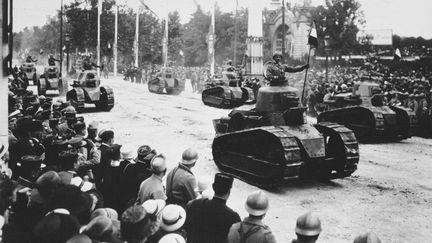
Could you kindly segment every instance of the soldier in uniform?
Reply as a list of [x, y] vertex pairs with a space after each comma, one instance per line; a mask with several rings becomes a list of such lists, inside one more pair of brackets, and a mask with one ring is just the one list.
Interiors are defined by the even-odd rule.
[[293, 240], [292, 243], [312, 243], [316, 242], [318, 238], [321, 231], [321, 223], [319, 218], [315, 215], [310, 212], [307, 213], [302, 215], [297, 218], [296, 226], [295, 228], [295, 232], [297, 236], [297, 239]]
[[82, 66], [83, 70], [92, 70], [92, 67], [100, 68], [101, 67], [95, 64], [95, 63], [91, 61], [91, 55], [89, 55], [85, 57], [82, 63]]
[[28, 55], [26, 58], [26, 62], [28, 63], [35, 62], [39, 61], [37, 59], [33, 59], [31, 55]]
[[55, 63], [56, 61], [59, 62], [61, 61], [59, 59], [55, 59], [53, 55], [51, 53], [48, 60], [48, 65], [51, 66], [55, 66]]
[[304, 66], [291, 67], [285, 64], [281, 63], [283, 57], [280, 53], [276, 52], [273, 56], [273, 61], [268, 64], [269, 65], [267, 69], [266, 70], [265, 76], [270, 82], [270, 86], [277, 85], [279, 85], [286, 82], [285, 76], [285, 72], [294, 73], [302, 71], [308, 68], [309, 68], [309, 64], [303, 65]]
[[236, 223], [231, 226], [228, 236], [228, 243], [275, 243], [276, 241], [274, 236], [269, 227], [262, 222], [262, 218], [263, 219], [269, 207], [269, 202], [267, 196], [261, 191], [256, 191], [249, 195], [246, 201], [245, 207], [250, 216], [244, 218], [243, 222]]
[[418, 108], [417, 112], [416, 112], [419, 124], [418, 129], [418, 131], [419, 135], [423, 136], [426, 134], [421, 134], [429, 131], [428, 116], [428, 105], [425, 94], [424, 93], [420, 93], [418, 96]]

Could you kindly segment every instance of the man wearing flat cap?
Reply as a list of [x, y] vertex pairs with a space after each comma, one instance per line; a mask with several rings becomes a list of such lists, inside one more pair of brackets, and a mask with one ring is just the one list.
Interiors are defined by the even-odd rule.
[[132, 205], [135, 201], [142, 182], [149, 178], [152, 174], [150, 166], [150, 162], [156, 155], [156, 150], [147, 145], [143, 145], [138, 148], [137, 153], [137, 157], [134, 159], [135, 163], [127, 162], [125, 166], [122, 161], [120, 166], [124, 166], [123, 172], [120, 177], [120, 185], [122, 189], [121, 195], [122, 205], [124, 207]]
[[93, 172], [94, 172], [96, 188], [98, 188], [104, 195], [104, 191], [107, 190], [109, 191], [109, 188], [103, 188], [103, 184], [108, 185], [110, 184], [111, 177], [110, 174], [110, 160], [108, 154], [108, 150], [114, 143], [114, 131], [108, 129], [106, 130], [101, 130], [98, 135], [101, 141], [101, 146], [99, 147], [100, 153], [100, 162]]
[[196, 190], [197, 186], [197, 182], [195, 177], [191, 170], [195, 165], [198, 158], [198, 153], [193, 149], [189, 148], [184, 151], [182, 155], [182, 159], [178, 166], [173, 169], [167, 176], [167, 204], [177, 204], [185, 208], [186, 204], [190, 201], [198, 197]]
[[159, 199], [166, 200], [165, 189], [163, 185], [162, 180], [166, 173], [167, 169], [165, 156], [161, 154], [154, 156], [151, 162], [151, 167], [152, 175], [147, 179], [141, 183], [140, 188], [137, 199], [138, 204], [142, 204], [146, 201], [152, 199]]
[[238, 213], [234, 211], [226, 205], [226, 202], [229, 197], [233, 181], [232, 177], [223, 173], [217, 173], [212, 186], [215, 194], [211, 200], [204, 198], [194, 200], [188, 203], [187, 208], [187, 216], [185, 226], [187, 233], [187, 243], [223, 243], [227, 242], [227, 238], [230, 227], [234, 224], [241, 221]]

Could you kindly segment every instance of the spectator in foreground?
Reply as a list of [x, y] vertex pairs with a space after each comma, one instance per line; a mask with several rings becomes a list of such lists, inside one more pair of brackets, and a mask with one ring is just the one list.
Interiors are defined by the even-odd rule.
[[141, 183], [137, 199], [139, 205], [150, 199], [159, 199], [166, 200], [165, 189], [163, 185], [163, 181], [162, 180], [166, 173], [167, 169], [165, 156], [161, 154], [154, 156], [151, 162], [151, 167], [152, 175], [147, 179]]
[[210, 200], [206, 198], [196, 199], [187, 204], [187, 215], [185, 227], [187, 234], [187, 242], [194, 243], [222, 243], [227, 242], [227, 238], [230, 227], [233, 223], [240, 222], [240, 218], [237, 212], [226, 206], [226, 202], [230, 194], [233, 181], [232, 177], [223, 173], [217, 173], [215, 176], [214, 182], [212, 186], [215, 194], [213, 198]]
[[297, 239], [292, 241], [292, 243], [312, 243], [316, 242], [318, 238], [321, 231], [321, 222], [319, 218], [315, 215], [310, 212], [307, 213], [302, 215], [297, 218], [296, 226], [295, 230], [297, 237]]
[[182, 155], [182, 160], [177, 167], [170, 171], [167, 177], [167, 204], [176, 204], [180, 205], [185, 208], [186, 204], [190, 201], [198, 197], [198, 195], [196, 191], [197, 185], [196, 179], [194, 175], [191, 170], [195, 165], [198, 159], [198, 153], [193, 149], [189, 148], [184, 151]]
[[374, 232], [368, 232], [363, 234], [362, 234], [358, 236], [354, 239], [354, 243], [381, 243], [381, 241], [378, 237]]
[[236, 223], [231, 226], [228, 236], [228, 243], [275, 243], [276, 241], [274, 236], [270, 229], [267, 225], [263, 224], [262, 220], [265, 216], [268, 210], [269, 206], [269, 201], [267, 197], [264, 192], [260, 191], [256, 191], [249, 195], [246, 201], [245, 207], [247, 212], [249, 213], [249, 216], [245, 218], [242, 222]]

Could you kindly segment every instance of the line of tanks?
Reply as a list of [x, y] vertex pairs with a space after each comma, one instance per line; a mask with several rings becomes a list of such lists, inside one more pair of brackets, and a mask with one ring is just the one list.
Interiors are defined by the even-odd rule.
[[[112, 88], [105, 86], [101, 86], [100, 76], [98, 75], [96, 70], [82, 70], [78, 75], [77, 79], [73, 81], [72, 87], [73, 88], [66, 93], [66, 98], [75, 108], [77, 112], [83, 112], [86, 103], [89, 104], [94, 104], [98, 110], [109, 111], [114, 107], [114, 94]], [[57, 66], [48, 66], [44, 68], [44, 73], [38, 77], [35, 63], [31, 62], [22, 63], [22, 71], [25, 73], [26, 81], [30, 86], [36, 86], [38, 95], [46, 95], [47, 90], [56, 90], [60, 95], [63, 81]]]

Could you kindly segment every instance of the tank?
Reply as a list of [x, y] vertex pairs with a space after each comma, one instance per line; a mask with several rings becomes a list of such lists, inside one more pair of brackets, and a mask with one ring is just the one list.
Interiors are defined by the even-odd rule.
[[49, 66], [44, 68], [44, 72], [40, 77], [38, 85], [38, 91], [39, 95], [45, 95], [47, 90], [55, 90], [59, 92], [60, 94], [60, 85], [61, 79], [58, 68], [55, 66]]
[[261, 187], [271, 187], [280, 185], [286, 181], [302, 178], [310, 178], [331, 179], [348, 177], [356, 170], [359, 159], [359, 149], [357, 140], [354, 133], [345, 126], [330, 122], [321, 122], [317, 124], [309, 124], [305, 122], [304, 112], [306, 108], [299, 106], [298, 90], [281, 83], [274, 86], [261, 87], [258, 91], [257, 104], [245, 105], [231, 111], [228, 116], [213, 120], [216, 135], [212, 144], [212, 152], [214, 160], [219, 169], [251, 184]]
[[171, 68], [162, 68], [162, 70], [158, 73], [157, 73], [155, 78], [154, 78], [148, 82], [148, 88], [150, 92], [160, 94], [167, 93], [165, 94], [175, 95], [179, 95], [184, 89], [185, 85], [185, 81], [177, 79], [173, 69]]
[[206, 89], [202, 93], [202, 100], [204, 104], [210, 106], [220, 108], [231, 108], [240, 106], [244, 104], [249, 104], [255, 102], [255, 97], [254, 93], [252, 89], [248, 87], [241, 87], [241, 79], [237, 73], [233, 71], [224, 70], [221, 76], [214, 76], [206, 85]]
[[335, 122], [346, 126], [354, 131], [358, 139], [365, 142], [382, 141], [400, 140], [408, 138], [414, 135], [418, 125], [415, 113], [409, 109], [401, 106], [388, 106], [383, 104], [383, 97], [379, 84], [368, 81], [363, 81], [354, 85], [352, 92], [336, 95], [329, 101], [325, 102], [327, 110], [318, 115], [318, 122]]
[[100, 78], [97, 74], [97, 70], [85, 70], [78, 75], [78, 79], [74, 81], [72, 85], [73, 89], [68, 91], [66, 95], [67, 101], [70, 101], [71, 105], [74, 106], [77, 112], [83, 112], [85, 103], [91, 104], [95, 104], [96, 108], [103, 111], [109, 111], [113, 108], [114, 104], [114, 95], [113, 90], [109, 87], [100, 85]]
[[37, 72], [35, 63], [31, 62], [26, 62], [21, 65], [21, 78], [24, 82], [25, 89], [29, 91], [31, 91], [35, 94], [38, 94], [39, 78]]

